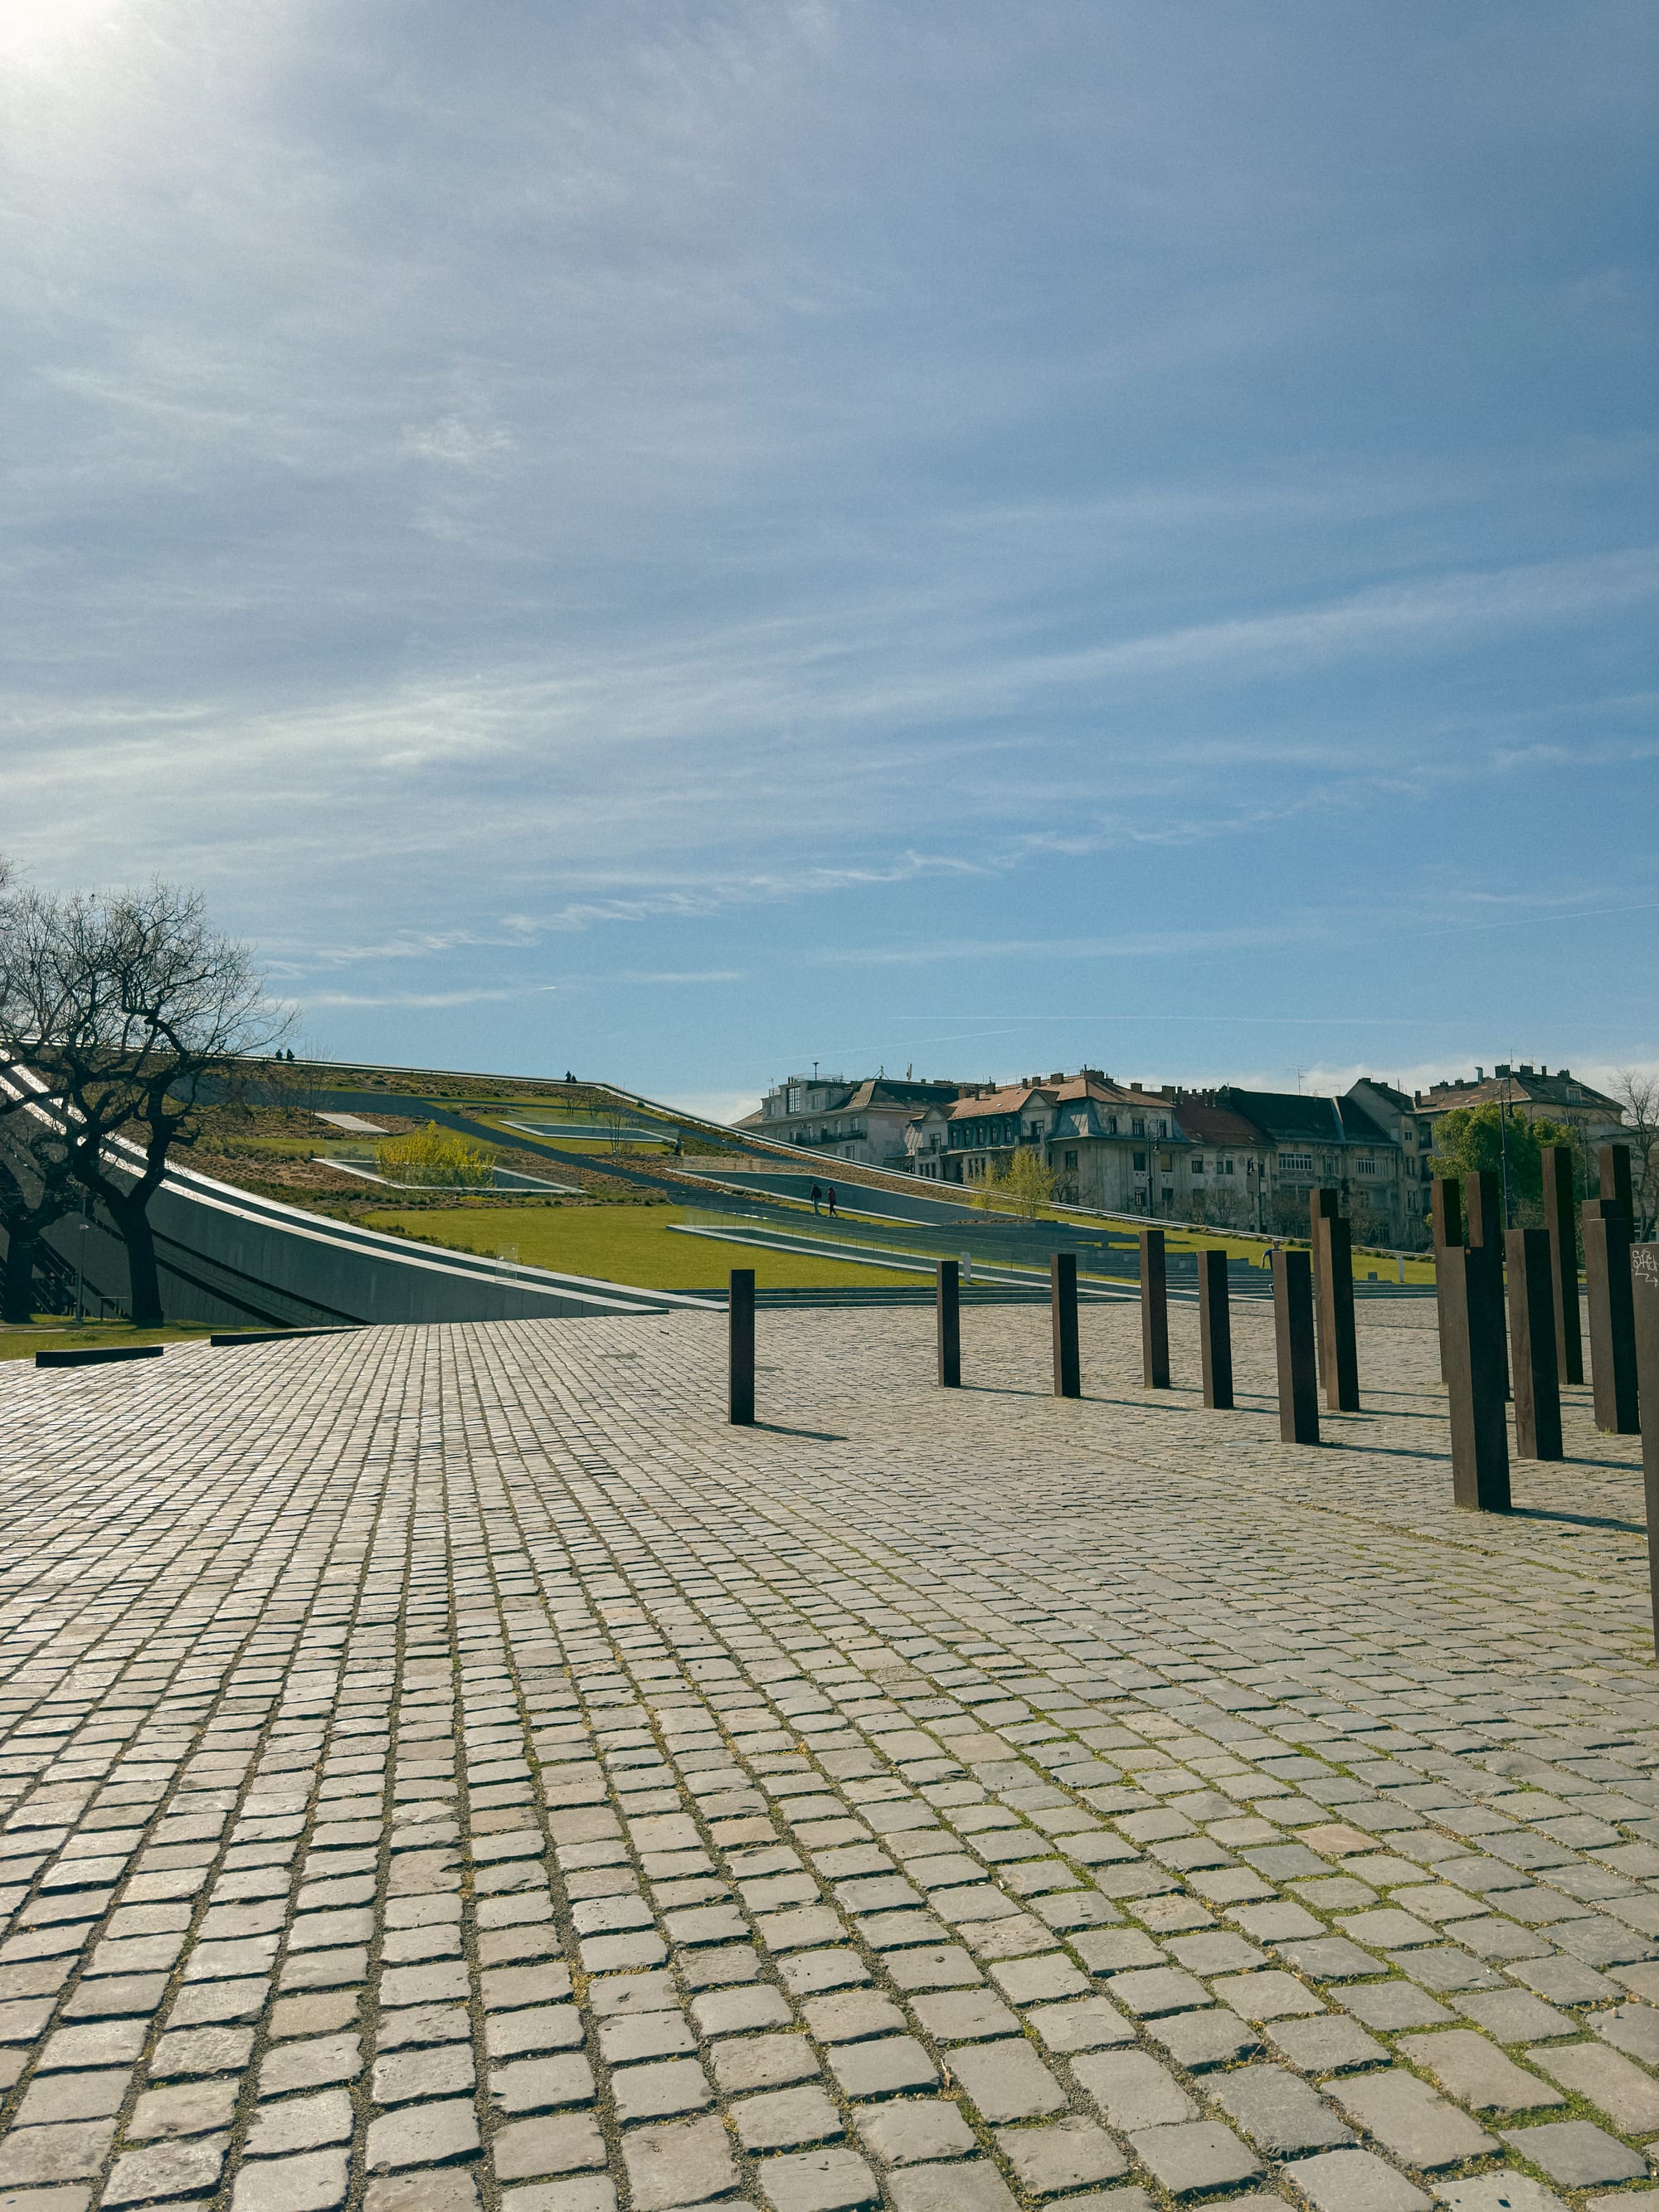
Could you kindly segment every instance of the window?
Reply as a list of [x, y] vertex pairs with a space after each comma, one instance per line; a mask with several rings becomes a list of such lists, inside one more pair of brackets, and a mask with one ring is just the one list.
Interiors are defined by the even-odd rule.
[[1079, 1153], [1076, 1149], [1066, 1151], [1064, 1155], [1064, 1165], [1067, 1170], [1076, 1170], [1079, 1165]]
[[1107, 1117], [1106, 1121], [1106, 1128], [1109, 1134], [1115, 1135], [1118, 1133], [1118, 1119], [1115, 1114]]
[[1357, 1164], [1357, 1171], [1359, 1175], [1375, 1176], [1378, 1171], [1378, 1164], [1375, 1158], [1368, 1156], [1360, 1159]]
[[1206, 1172], [1206, 1164], [1204, 1157], [1201, 1153], [1194, 1155], [1191, 1162], [1191, 1174], [1195, 1176], [1202, 1176]]
[[1144, 1120], [1139, 1116], [1131, 1121], [1131, 1134], [1139, 1137], [1146, 1135]]
[[1281, 1170], [1286, 1172], [1311, 1174], [1314, 1170], [1314, 1157], [1308, 1153], [1280, 1153], [1279, 1163]]
[[1235, 1174], [1235, 1163], [1232, 1158], [1229, 1157], [1218, 1161], [1217, 1172], [1230, 1176]]
[[1133, 1155], [1133, 1169], [1136, 1174], [1144, 1174], [1146, 1168], [1146, 1153], [1143, 1151], [1135, 1151]]

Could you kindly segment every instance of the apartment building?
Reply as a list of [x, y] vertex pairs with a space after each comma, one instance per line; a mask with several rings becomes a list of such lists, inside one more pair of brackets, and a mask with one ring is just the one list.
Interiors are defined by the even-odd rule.
[[1571, 1127], [1586, 1146], [1594, 1146], [1616, 1138], [1624, 1126], [1624, 1109], [1618, 1102], [1562, 1067], [1554, 1072], [1524, 1063], [1496, 1065], [1490, 1074], [1478, 1066], [1473, 1079], [1451, 1079], [1414, 1095], [1413, 1107], [1431, 1124], [1447, 1111], [1497, 1103], [1523, 1119], [1545, 1119]]
[[759, 1112], [745, 1117], [733, 1126], [786, 1143], [822, 1152], [826, 1158], [903, 1170], [909, 1164], [905, 1134], [916, 1115], [933, 1106], [954, 1103], [965, 1086], [951, 1080], [922, 1081], [878, 1077], [855, 1080], [815, 1073], [811, 1076], [792, 1076], [765, 1095]]

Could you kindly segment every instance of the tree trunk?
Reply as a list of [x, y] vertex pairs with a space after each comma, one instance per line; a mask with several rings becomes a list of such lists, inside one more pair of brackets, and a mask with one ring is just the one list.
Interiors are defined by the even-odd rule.
[[111, 1206], [125, 1243], [129, 1268], [131, 1321], [137, 1328], [161, 1327], [164, 1320], [153, 1230], [147, 1216], [148, 1191], [140, 1197], [127, 1194]]
[[38, 1236], [35, 1229], [8, 1223], [8, 1246], [0, 1286], [0, 1320], [13, 1325], [27, 1325], [33, 1318], [33, 1285]]

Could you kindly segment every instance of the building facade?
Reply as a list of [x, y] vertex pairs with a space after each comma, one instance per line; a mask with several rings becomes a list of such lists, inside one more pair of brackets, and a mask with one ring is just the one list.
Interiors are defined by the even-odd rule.
[[1474, 1078], [1442, 1083], [1414, 1096], [1415, 1109], [1431, 1123], [1449, 1110], [1496, 1103], [1521, 1118], [1549, 1120], [1571, 1127], [1585, 1145], [1592, 1147], [1617, 1137], [1624, 1125], [1625, 1113], [1619, 1103], [1562, 1067], [1552, 1073], [1540, 1065], [1499, 1063], [1489, 1074], [1478, 1066]]
[[764, 1096], [760, 1111], [732, 1125], [775, 1140], [823, 1152], [826, 1158], [902, 1170], [910, 1164], [905, 1133], [916, 1116], [932, 1106], [954, 1103], [964, 1087], [953, 1081], [924, 1082], [878, 1077], [856, 1080], [817, 1075], [791, 1077]]

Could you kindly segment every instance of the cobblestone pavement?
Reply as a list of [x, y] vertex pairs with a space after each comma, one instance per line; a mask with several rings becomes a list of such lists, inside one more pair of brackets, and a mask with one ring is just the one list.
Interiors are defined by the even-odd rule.
[[[1537, 2212], [1647, 2184], [1659, 2103], [1659, 1734], [1633, 1440], [1598, 1437], [1573, 1393], [1566, 1467], [1518, 1466], [1512, 1516], [1453, 1513], [1431, 1308], [1402, 1303], [1362, 1316], [1364, 1415], [1327, 1419], [1324, 1449], [1283, 1448], [1268, 1397], [1269, 1314], [1237, 1316], [1241, 1409], [1206, 1413], [1192, 1389], [1142, 1392], [1133, 1309], [1085, 1310], [1085, 1401], [1048, 1395], [1046, 1316], [1026, 1307], [968, 1311], [963, 1393], [933, 1389], [927, 1313], [763, 1315], [760, 1428], [723, 1425], [723, 1320], [699, 1316], [395, 1330], [229, 1351], [191, 1345], [130, 1369], [0, 1372], [0, 2212], [163, 2204], [258, 2212], [613, 2212], [741, 2199], [788, 2212], [884, 2203], [901, 2212], [1285, 2201], [1316, 2212]], [[1176, 1375], [1195, 1374], [1191, 1312], [1175, 1316]]]

